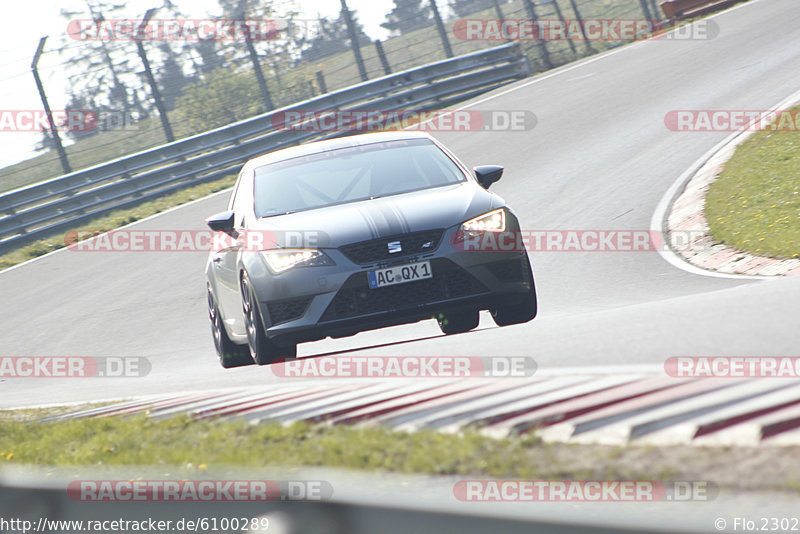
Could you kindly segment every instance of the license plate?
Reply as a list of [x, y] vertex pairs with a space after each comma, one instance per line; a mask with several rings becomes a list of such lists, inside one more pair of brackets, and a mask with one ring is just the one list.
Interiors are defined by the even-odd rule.
[[416, 263], [369, 271], [368, 276], [370, 288], [376, 288], [405, 283], [429, 278], [433, 278], [429, 260]]

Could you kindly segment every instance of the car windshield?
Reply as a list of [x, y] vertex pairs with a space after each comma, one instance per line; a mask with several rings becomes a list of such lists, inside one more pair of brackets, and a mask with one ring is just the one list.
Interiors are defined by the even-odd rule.
[[465, 180], [463, 172], [441, 149], [428, 139], [412, 139], [377, 143], [339, 149], [296, 158], [260, 167], [255, 170], [255, 212], [258, 217], [264, 217], [311, 209], [454, 184]]

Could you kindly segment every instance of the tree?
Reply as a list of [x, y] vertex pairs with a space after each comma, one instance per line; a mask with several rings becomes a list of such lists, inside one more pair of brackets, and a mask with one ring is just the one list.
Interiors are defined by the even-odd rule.
[[380, 25], [396, 34], [403, 34], [432, 25], [434, 22], [432, 16], [432, 11], [428, 0], [394, 0], [394, 6], [391, 12], [387, 14], [386, 21]]
[[212, 39], [202, 39], [193, 44], [192, 49], [198, 54], [200, 59], [200, 63], [194, 62], [194, 69], [197, 74], [206, 75], [213, 71], [224, 64], [224, 58], [220, 57], [217, 41]]
[[95, 39], [83, 39], [81, 32], [76, 30], [81, 28], [92, 36], [91, 20], [98, 34], [102, 35], [102, 29], [106, 27], [105, 21], [116, 18], [125, 18], [121, 11], [125, 8], [125, 3], [116, 3], [106, 0], [86, 1], [87, 10], [77, 11], [61, 10], [61, 15], [69, 20], [70, 38], [64, 37], [58, 49], [59, 55], [70, 54], [65, 66], [69, 86], [69, 92], [74, 95], [79, 94], [92, 101], [104, 102], [111, 109], [127, 114], [134, 110], [144, 115], [147, 111], [145, 105], [136, 95], [140, 82], [130, 62], [135, 56], [123, 40], [111, 42], [103, 38]]
[[249, 73], [241, 72], [231, 72], [227, 69], [221, 68], [214, 71], [202, 79], [194, 81], [186, 86], [177, 100], [175, 116], [185, 130], [191, 132], [203, 132], [265, 112], [259, 92], [255, 78]]
[[165, 108], [169, 111], [173, 110], [175, 106], [175, 102], [184, 87], [191, 81], [186, 77], [175, 53], [168, 44], [164, 43], [159, 46], [160, 50], [165, 57], [158, 74], [158, 81], [159, 87]]
[[55, 142], [51, 133], [48, 128], [42, 127], [40, 130], [40, 137], [37, 141], [34, 146], [34, 152], [46, 152], [52, 149], [56, 148]]
[[[350, 50], [350, 35], [343, 14], [340, 13], [337, 19], [333, 20], [318, 16], [318, 22], [317, 33], [311, 38], [307, 40], [301, 56], [302, 61], [315, 61], [325, 57]], [[355, 10], [350, 10], [352, 20], [357, 34], [357, 38], [360, 45], [367, 45], [371, 43], [369, 36], [365, 33], [362, 25], [358, 20]]]

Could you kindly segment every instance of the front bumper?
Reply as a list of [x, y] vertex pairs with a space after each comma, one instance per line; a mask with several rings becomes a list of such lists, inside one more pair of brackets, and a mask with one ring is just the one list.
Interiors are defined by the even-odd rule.
[[[437, 248], [430, 253], [410, 255], [365, 265], [353, 262], [338, 249], [324, 249], [337, 265], [322, 267], [299, 267], [278, 275], [271, 274], [261, 262], [247, 267], [260, 303], [267, 336], [279, 344], [307, 342], [332, 337], [341, 337], [368, 330], [420, 321], [453, 311], [469, 309], [481, 310], [490, 309], [529, 292], [533, 284], [526, 251], [458, 251], [452, 244], [452, 232], [445, 232]], [[368, 287], [367, 272], [374, 269], [417, 262], [430, 260], [433, 278], [373, 289]]]

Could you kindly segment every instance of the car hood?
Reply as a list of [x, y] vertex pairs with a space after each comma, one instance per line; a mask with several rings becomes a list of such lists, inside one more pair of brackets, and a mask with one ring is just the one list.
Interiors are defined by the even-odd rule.
[[316, 246], [322, 248], [330, 248], [378, 238], [395, 236], [424, 230], [448, 228], [486, 212], [504, 205], [502, 199], [471, 182], [464, 183], [309, 210], [283, 215], [262, 218], [249, 225], [248, 231], [272, 232], [277, 247]]

